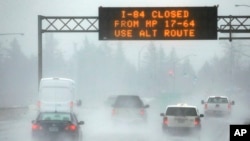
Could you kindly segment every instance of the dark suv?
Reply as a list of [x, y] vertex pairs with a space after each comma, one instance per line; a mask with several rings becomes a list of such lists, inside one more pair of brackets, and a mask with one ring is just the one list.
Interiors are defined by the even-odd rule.
[[144, 104], [140, 97], [136, 95], [118, 95], [113, 105], [111, 106], [113, 107], [112, 112], [112, 116], [113, 120], [117, 123], [118, 122], [132, 123], [145, 122], [147, 121], [147, 115], [146, 108], [150, 107], [148, 106], [150, 105], [144, 105]]

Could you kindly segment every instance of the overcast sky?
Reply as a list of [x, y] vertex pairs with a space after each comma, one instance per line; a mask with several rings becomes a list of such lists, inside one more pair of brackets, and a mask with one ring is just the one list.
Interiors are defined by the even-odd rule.
[[[0, 34], [5, 33], [24, 33], [24, 36], [11, 35], [9, 36], [0, 36], [0, 42], [3, 44], [7, 43], [16, 37], [19, 41], [25, 54], [30, 55], [32, 54], [37, 55], [37, 15], [52, 16], [98, 16], [98, 6], [109, 7], [168, 7], [175, 6], [173, 7], [182, 6], [208, 6], [219, 5], [218, 12], [218, 16], [226, 15], [224, 16], [233, 15], [250, 15], [250, 7], [235, 7], [235, 4], [241, 4], [250, 5], [250, 0], [0, 0]], [[227, 41], [215, 40], [211, 41], [152, 41], [158, 46], [163, 46], [167, 54], [173, 46], [180, 57], [191, 54], [196, 54], [196, 57], [189, 58], [198, 69], [205, 60], [209, 59], [215, 55], [221, 56], [223, 51], [222, 44]], [[65, 56], [70, 56], [70, 48], [72, 48], [74, 42], [78, 46], [82, 45], [82, 41], [79, 41], [79, 36], [81, 40], [86, 37], [97, 45], [103, 42], [98, 40], [98, 33], [81, 33], [79, 34], [71, 33], [75, 35], [67, 35], [66, 38], [61, 35], [57, 35], [54, 37], [60, 41], [59, 47], [65, 52]], [[126, 46], [125, 50], [130, 60], [135, 64], [138, 60], [138, 52], [143, 46], [148, 45], [150, 41], [123, 41], [122, 44]], [[104, 41], [111, 45], [115, 45], [117, 41]]]

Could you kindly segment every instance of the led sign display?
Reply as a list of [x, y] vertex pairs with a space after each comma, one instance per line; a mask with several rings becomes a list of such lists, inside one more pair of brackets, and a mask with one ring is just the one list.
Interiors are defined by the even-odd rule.
[[212, 7], [99, 7], [99, 40], [212, 40], [217, 39], [217, 7], [216, 6]]

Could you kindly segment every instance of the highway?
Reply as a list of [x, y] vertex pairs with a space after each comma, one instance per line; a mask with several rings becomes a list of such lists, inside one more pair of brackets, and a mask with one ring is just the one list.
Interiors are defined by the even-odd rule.
[[[84, 106], [76, 110], [79, 120], [83, 120], [85, 123], [83, 126], [84, 141], [163, 141], [192, 141], [192, 138], [184, 137], [173, 137], [167, 136], [161, 132], [161, 124], [162, 120], [160, 116], [163, 109], [160, 109], [153, 100], [149, 103], [151, 107], [148, 110], [148, 121], [147, 125], [133, 126], [135, 125], [114, 126], [110, 118], [111, 109], [103, 106], [99, 107], [88, 107]], [[35, 109], [29, 108], [15, 108], [11, 109], [0, 109], [0, 141], [32, 141], [31, 136], [31, 123], [32, 119], [34, 119], [37, 112]], [[222, 117], [206, 117], [202, 118], [202, 126], [201, 141], [229, 141], [229, 124], [242, 124], [248, 115], [247, 108], [244, 102], [240, 103], [239, 99], [235, 99], [236, 103], [233, 108], [233, 112], [232, 116], [228, 118]], [[202, 113], [202, 107], [200, 103], [200, 97], [196, 99], [192, 97], [189, 97], [195, 105], [199, 105], [200, 112]], [[187, 98], [187, 102], [190, 102]]]

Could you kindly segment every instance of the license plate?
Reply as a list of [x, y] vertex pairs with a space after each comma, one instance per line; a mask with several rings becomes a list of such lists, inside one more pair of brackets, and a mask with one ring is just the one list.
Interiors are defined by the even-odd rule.
[[179, 123], [184, 123], [185, 120], [183, 119], [178, 120]]
[[178, 123], [183, 123], [185, 120], [186, 119], [176, 119]]
[[51, 132], [58, 132], [58, 128], [56, 127], [50, 127], [49, 130]]

